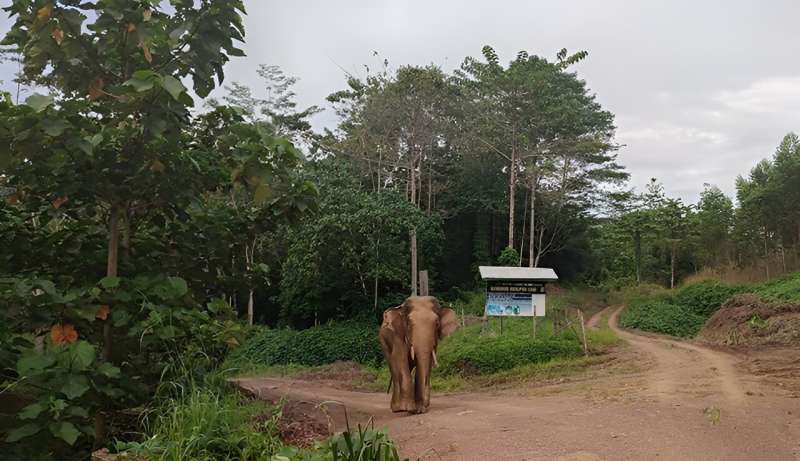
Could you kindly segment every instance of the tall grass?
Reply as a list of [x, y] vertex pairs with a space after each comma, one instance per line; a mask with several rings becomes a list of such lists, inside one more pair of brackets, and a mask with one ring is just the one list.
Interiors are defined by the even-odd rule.
[[167, 461], [194, 460], [201, 461], [224, 460], [269, 460], [282, 446], [277, 429], [277, 422], [280, 412], [261, 401], [247, 401], [231, 388], [198, 386], [189, 388], [171, 399], [162, 401], [160, 408], [152, 410], [144, 419], [145, 437], [144, 442], [121, 444], [118, 448], [142, 454], [152, 461]]

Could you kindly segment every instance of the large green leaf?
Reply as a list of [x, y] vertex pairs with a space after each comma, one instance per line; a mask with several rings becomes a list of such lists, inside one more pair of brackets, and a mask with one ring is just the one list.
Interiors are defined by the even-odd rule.
[[118, 287], [121, 279], [118, 277], [109, 276], [102, 279], [101, 279], [99, 283], [102, 287], [107, 289], [114, 288]]
[[168, 75], [163, 77], [161, 84], [164, 89], [174, 98], [172, 99], [179, 100], [180, 96], [186, 89], [180, 81], [176, 78]]
[[134, 77], [130, 79], [124, 83], [125, 86], [129, 86], [133, 88], [138, 92], [143, 92], [151, 90], [154, 86], [154, 79], [150, 78], [138, 78], [134, 76]]
[[23, 408], [17, 415], [18, 418], [23, 420], [30, 419], [36, 419], [47, 407], [44, 403], [40, 402], [36, 402]]
[[96, 348], [87, 341], [78, 341], [72, 345], [72, 361], [73, 369], [77, 371], [84, 371], [94, 362], [96, 355]]
[[71, 126], [68, 122], [62, 119], [46, 119], [41, 122], [42, 129], [48, 136], [56, 137], [62, 134], [65, 130]]
[[70, 422], [66, 421], [61, 421], [51, 424], [49, 427], [51, 433], [56, 436], [60, 438], [70, 445], [73, 445], [77, 439], [79, 437], [80, 433], [76, 426]]
[[32, 108], [37, 112], [41, 112], [51, 105], [54, 101], [52, 96], [46, 95], [42, 95], [37, 93], [30, 96], [26, 99], [26, 104]]
[[85, 376], [72, 374], [67, 376], [60, 390], [68, 399], [75, 399], [85, 394], [90, 388], [88, 379]]
[[110, 378], [120, 378], [121, 369], [107, 362], [104, 362], [99, 365], [97, 369], [98, 373]]
[[22, 355], [17, 364], [17, 371], [19, 375], [24, 376], [37, 373], [51, 366], [56, 363], [56, 358], [54, 355], [44, 352], [40, 353], [33, 351], [29, 351]]
[[8, 434], [5, 440], [9, 443], [13, 443], [38, 433], [41, 429], [40, 425], [33, 423], [29, 423], [22, 426], [16, 428], [8, 432]]

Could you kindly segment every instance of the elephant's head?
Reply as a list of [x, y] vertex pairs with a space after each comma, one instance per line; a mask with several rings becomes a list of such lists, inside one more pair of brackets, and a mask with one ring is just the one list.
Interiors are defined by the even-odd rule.
[[[456, 314], [452, 309], [442, 307], [434, 297], [410, 297], [400, 307], [388, 309], [384, 314], [384, 320], [381, 330], [381, 341], [387, 361], [391, 369], [394, 388], [391, 407], [395, 411], [407, 411], [426, 412], [430, 402], [430, 381], [431, 369], [437, 362], [436, 352], [439, 341], [453, 332], [458, 326]], [[410, 368], [416, 368], [413, 388], [411, 385]]]

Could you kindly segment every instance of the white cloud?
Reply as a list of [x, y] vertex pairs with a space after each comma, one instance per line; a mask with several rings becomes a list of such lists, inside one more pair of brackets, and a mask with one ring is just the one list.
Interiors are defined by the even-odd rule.
[[715, 101], [730, 109], [746, 113], [765, 114], [800, 110], [800, 77], [774, 77], [755, 81], [745, 88], [731, 91], [721, 91], [714, 97]]

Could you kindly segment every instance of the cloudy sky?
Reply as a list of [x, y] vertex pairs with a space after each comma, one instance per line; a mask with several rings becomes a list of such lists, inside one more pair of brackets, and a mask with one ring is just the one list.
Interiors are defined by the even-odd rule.
[[[589, 51], [589, 58], [574, 67], [596, 95], [603, 106], [616, 115], [617, 141], [625, 145], [619, 156], [632, 175], [632, 184], [640, 188], [653, 176], [664, 182], [668, 193], [694, 202], [704, 183], [712, 183], [733, 194], [735, 177], [771, 153], [785, 133], [800, 129], [800, 3], [795, 0], [748, 1], [740, 0], [559, 1], [385, 0], [305, 0], [285, 1], [247, 0], [247, 56], [229, 64], [227, 77], [257, 87], [256, 65], [274, 63], [301, 80], [296, 88], [301, 105], [325, 105], [324, 96], [344, 87], [345, 72], [364, 76], [364, 64], [376, 68], [385, 57], [393, 67], [405, 64], [436, 64], [451, 71], [468, 55], [478, 56], [483, 45], [492, 45], [506, 62], [522, 50], [552, 58], [560, 48]], [[336, 118], [329, 109], [314, 119], [317, 128], [336, 125]], [[0, 69], [0, 79], [8, 79], [10, 68]], [[0, 20], [3, 31], [9, 23]]]

